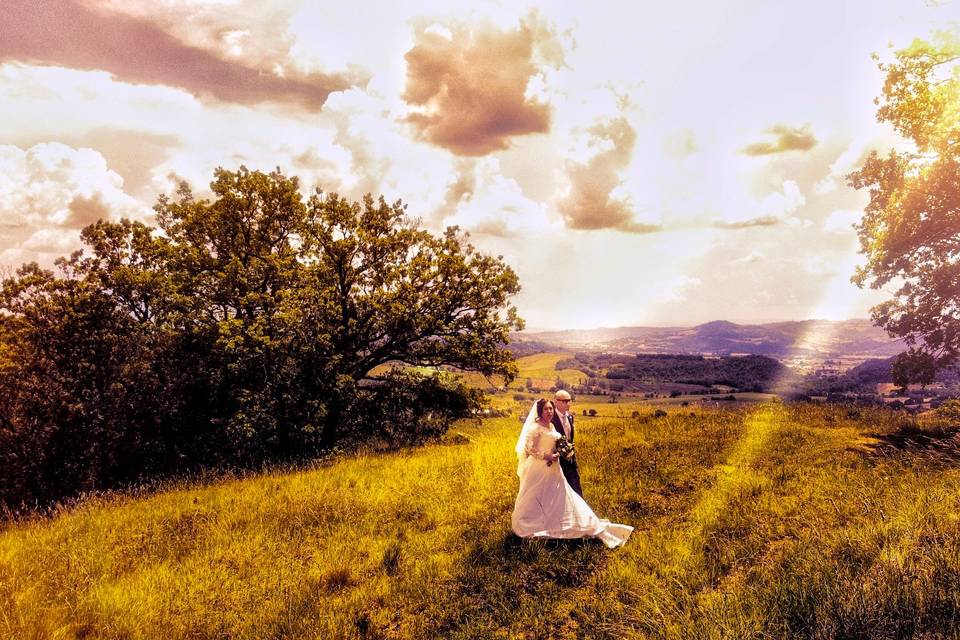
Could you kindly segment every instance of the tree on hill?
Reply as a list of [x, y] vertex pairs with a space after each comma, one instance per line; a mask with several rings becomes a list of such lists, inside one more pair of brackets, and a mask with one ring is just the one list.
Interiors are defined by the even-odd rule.
[[869, 190], [870, 200], [857, 229], [866, 264], [858, 269], [852, 280], [858, 285], [877, 289], [893, 283], [898, 287], [893, 298], [872, 308], [873, 321], [894, 336], [902, 337], [914, 352], [926, 353], [939, 368], [955, 363], [960, 352], [960, 43], [955, 34], [941, 34], [932, 42], [916, 40], [908, 47], [895, 52], [895, 62], [878, 64], [886, 76], [877, 114], [878, 121], [890, 123], [910, 144], [908, 149], [891, 149], [885, 156], [873, 151], [860, 169], [847, 176], [853, 188]]
[[936, 364], [933, 357], [925, 352], [912, 349], [901, 354], [894, 359], [891, 369], [892, 380], [899, 387], [905, 389], [911, 384], [919, 384], [924, 388], [935, 380], [936, 372]]
[[266, 460], [308, 456], [348, 442], [377, 436], [392, 442], [416, 441], [443, 432], [454, 418], [469, 415], [479, 400], [477, 393], [448, 378], [391, 366], [450, 367], [513, 379], [517, 366], [505, 346], [510, 332], [523, 326], [508, 298], [520, 291], [517, 276], [501, 259], [480, 254], [455, 227], [435, 237], [406, 216], [404, 205], [366, 197], [359, 203], [319, 192], [304, 201], [296, 178], [243, 169], [215, 172], [212, 200], [196, 198], [186, 185], [156, 204], [158, 230], [137, 222], [97, 222], [81, 232], [86, 249], [59, 261], [59, 274], [28, 264], [2, 284], [0, 310], [0, 502], [48, 499], [165, 472], [211, 464], [254, 465]]

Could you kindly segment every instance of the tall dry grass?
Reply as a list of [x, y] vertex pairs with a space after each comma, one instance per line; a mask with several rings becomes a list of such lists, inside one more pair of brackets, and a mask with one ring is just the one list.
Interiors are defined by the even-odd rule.
[[950, 432], [941, 432], [936, 456], [918, 438], [901, 447], [902, 416], [882, 411], [764, 403], [726, 410], [674, 409], [657, 419], [649, 406], [592, 405], [602, 415], [578, 420], [578, 446], [587, 501], [602, 516], [637, 527], [626, 547], [612, 551], [595, 542], [520, 541], [510, 533], [510, 513], [517, 485], [512, 449], [519, 423], [516, 415], [463, 426], [444, 443], [380, 456], [358, 454], [315, 469], [179, 487], [147, 497], [94, 499], [51, 518], [13, 524], [0, 534], [0, 638], [823, 638], [957, 637], [960, 617], [960, 464], [950, 452]]

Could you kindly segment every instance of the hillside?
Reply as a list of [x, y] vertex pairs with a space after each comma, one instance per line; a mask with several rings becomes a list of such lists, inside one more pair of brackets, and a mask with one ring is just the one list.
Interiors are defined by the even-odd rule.
[[509, 532], [516, 482], [513, 448], [521, 406], [501, 397], [497, 400], [514, 415], [463, 426], [442, 443], [381, 456], [357, 454], [309, 469], [178, 485], [151, 495], [93, 499], [50, 518], [10, 525], [0, 534], [0, 638], [436, 638], [951, 637], [960, 622], [960, 479], [955, 442], [941, 432], [896, 431], [903, 415], [807, 405], [760, 404], [737, 410], [669, 410], [667, 417], [653, 418], [651, 407], [579, 403], [574, 409], [596, 408], [601, 416], [579, 420], [578, 444], [586, 497], [599, 514], [637, 527], [626, 547], [610, 552], [600, 544], [521, 541]]
[[591, 350], [625, 353], [716, 354], [750, 353], [781, 358], [802, 356], [828, 358], [855, 357], [864, 359], [889, 357], [905, 350], [901, 342], [890, 339], [884, 331], [874, 326], [869, 320], [854, 319], [843, 321], [812, 320], [751, 325], [741, 325], [724, 321], [715, 321], [692, 327], [623, 327], [612, 329], [575, 330], [517, 333], [513, 337], [519, 344], [528, 341], [551, 344], [556, 348], [576, 351]]
[[577, 353], [574, 358], [561, 361], [560, 366], [574, 367], [593, 375], [619, 381], [629, 389], [641, 388], [647, 384], [666, 387], [673, 383], [709, 389], [717, 384], [750, 391], [768, 391], [782, 383], [790, 374], [789, 370], [775, 359], [757, 355], [743, 356], [706, 357], [695, 355], [639, 354], [633, 356], [602, 354]]

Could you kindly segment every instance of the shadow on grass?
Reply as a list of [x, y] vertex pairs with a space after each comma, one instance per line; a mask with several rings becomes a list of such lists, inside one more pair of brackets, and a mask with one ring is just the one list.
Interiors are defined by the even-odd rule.
[[446, 608], [434, 621], [433, 633], [440, 637], [487, 637], [496, 630], [520, 626], [537, 610], [549, 609], [549, 604], [570, 597], [568, 592], [588, 585], [593, 577], [604, 567], [610, 552], [600, 540], [590, 538], [566, 540], [524, 539], [500, 528], [492, 529], [480, 526], [467, 534], [471, 546], [464, 559], [463, 570], [451, 580], [455, 606]]
[[553, 539], [523, 539], [510, 532], [491, 539], [478, 541], [467, 555], [467, 562], [476, 567], [483, 567], [500, 572], [509, 570], [519, 579], [517, 586], [527, 593], [537, 593], [547, 586], [566, 588], [576, 588], [585, 585], [594, 573], [605, 564], [607, 556], [606, 547], [600, 540], [593, 538], [580, 538], [567, 540]]
[[960, 464], [960, 426], [940, 426], [924, 428], [907, 422], [892, 432], [881, 434], [875, 433], [867, 434], [871, 440], [862, 445], [862, 450], [869, 455], [877, 457], [891, 457], [907, 453], [921, 456], [929, 461], [952, 465]]

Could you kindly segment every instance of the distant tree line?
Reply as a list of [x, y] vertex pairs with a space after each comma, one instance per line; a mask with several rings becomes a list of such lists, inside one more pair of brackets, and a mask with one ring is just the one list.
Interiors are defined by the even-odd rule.
[[507, 349], [517, 358], [560, 350], [560, 347], [540, 341], [524, 340], [519, 341], [514, 341], [502, 346]]
[[925, 382], [918, 380], [919, 374], [912, 371], [910, 376], [904, 376], [898, 369], [904, 362], [902, 355], [884, 359], [870, 359], [840, 375], [823, 378], [811, 376], [798, 383], [794, 391], [799, 396], [825, 396], [842, 393], [873, 394], [876, 390], [876, 385], [880, 383], [893, 383], [905, 388], [908, 384], [930, 384], [934, 382], [942, 383], [948, 390], [960, 387], [960, 373], [956, 368], [948, 367], [929, 374], [929, 378], [924, 377]]
[[558, 362], [555, 367], [580, 369], [592, 377], [602, 376], [610, 380], [631, 381], [642, 383], [675, 383], [705, 386], [725, 385], [744, 391], [767, 391], [790, 372], [778, 360], [761, 355], [733, 356], [710, 358], [698, 355], [649, 354], [629, 355], [577, 353], [575, 357]]
[[41, 504], [75, 494], [209, 466], [255, 466], [271, 461], [305, 458], [358, 442], [374, 440], [389, 445], [418, 442], [442, 433], [455, 419], [472, 414], [480, 401], [479, 393], [445, 377], [420, 373], [414, 367], [450, 367], [513, 378], [517, 372], [512, 354], [503, 346], [522, 323], [507, 300], [520, 290], [516, 274], [500, 259], [478, 253], [454, 227], [437, 238], [405, 215], [405, 205], [366, 197], [360, 203], [317, 192], [304, 201], [296, 178], [241, 169], [235, 172], [218, 170], [212, 184], [213, 200], [199, 199], [183, 184], [174, 198], [161, 197], [155, 207], [157, 228], [131, 221], [95, 223], [81, 232], [85, 249], [59, 261], [57, 273], [29, 263], [3, 282], [0, 298], [0, 508]]

